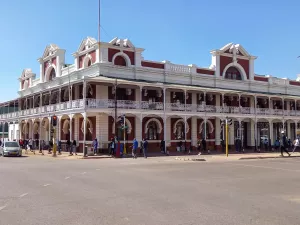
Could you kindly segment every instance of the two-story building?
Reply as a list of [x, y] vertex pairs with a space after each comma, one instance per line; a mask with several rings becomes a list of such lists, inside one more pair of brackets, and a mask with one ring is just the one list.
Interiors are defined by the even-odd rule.
[[196, 65], [180, 65], [165, 61], [159, 62], [144, 59], [142, 55], [144, 49], [135, 46], [127, 39], [115, 38], [108, 43], [98, 43], [94, 38], [88, 37], [82, 41], [74, 55], [74, 64], [65, 64], [65, 50], [54, 44], [47, 46], [43, 54], [38, 60], [40, 66], [39, 77], [30, 69], [24, 69], [20, 77], [19, 98], [1, 105], [1, 123], [9, 124], [9, 139], [30, 138], [48, 141], [51, 137], [50, 117], [55, 114], [59, 120], [57, 138], [63, 141], [76, 139], [82, 151], [83, 144], [90, 143], [95, 137], [100, 141], [100, 148], [106, 149], [111, 138], [116, 136], [123, 141], [124, 133], [118, 122], [120, 115], [126, 115], [126, 141], [130, 142], [134, 139], [148, 138], [150, 145], [150, 151], [159, 151], [160, 141], [164, 140], [171, 151], [175, 149], [179, 142], [186, 142], [196, 148], [198, 140], [206, 139], [210, 150], [220, 150], [221, 141], [224, 137], [224, 128], [221, 124], [226, 117], [232, 118], [234, 122], [229, 129], [229, 144], [233, 147], [236, 139], [240, 139], [246, 149], [260, 145], [261, 140], [268, 139], [273, 143], [283, 129], [291, 140], [296, 137], [300, 124], [300, 82], [255, 74], [255, 61], [257, 57], [249, 54], [241, 45], [230, 43], [221, 48], [210, 52], [212, 60], [210, 67], [200, 67]]

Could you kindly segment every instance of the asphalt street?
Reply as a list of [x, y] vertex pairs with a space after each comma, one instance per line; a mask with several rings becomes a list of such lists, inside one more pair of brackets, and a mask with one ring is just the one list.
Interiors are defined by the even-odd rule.
[[23, 225], [66, 224], [70, 225], [101, 224], [123, 225], [127, 224], [146, 225], [190, 225], [194, 224], [205, 225], [243, 225], [247, 224], [294, 225], [300, 225], [300, 158], [291, 158], [260, 160], [247, 160], [231, 162], [187, 162], [155, 158], [147, 159], [135, 159], [66, 160], [38, 157], [6, 158], [0, 157], [0, 225]]

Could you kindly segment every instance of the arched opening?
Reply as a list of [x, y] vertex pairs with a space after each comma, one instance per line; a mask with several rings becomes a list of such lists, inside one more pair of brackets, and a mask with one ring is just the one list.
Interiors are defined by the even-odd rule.
[[233, 67], [229, 67], [226, 72], [225, 75], [225, 79], [240, 80], [242, 80], [242, 77], [240, 72], [237, 68], [232, 66]]
[[175, 124], [175, 130], [174, 135], [175, 133], [175, 139], [178, 140], [184, 140], [185, 138], [185, 134], [184, 129], [185, 131], [185, 125], [183, 121], [179, 121], [179, 122]]
[[91, 59], [89, 59], [87, 65], [89, 68], [92, 64], [92, 63]]
[[53, 80], [56, 76], [56, 73], [54, 68], [52, 68], [49, 75], [49, 81]]
[[158, 140], [158, 126], [156, 122], [155, 121], [151, 121], [148, 125], [147, 130], [148, 128], [147, 135], [147, 139], [150, 140]]
[[116, 57], [114, 61], [114, 65], [123, 66], [127, 66], [127, 64], [125, 58], [122, 56], [120, 55]]

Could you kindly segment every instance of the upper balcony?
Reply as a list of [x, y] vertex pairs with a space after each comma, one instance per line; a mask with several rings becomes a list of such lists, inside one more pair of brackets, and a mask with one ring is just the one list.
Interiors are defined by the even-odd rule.
[[[86, 99], [86, 101], [81, 99], [71, 101], [34, 108], [0, 115], [0, 119], [6, 119], [11, 120], [31, 116], [47, 116], [50, 114], [66, 112], [67, 113], [71, 113], [75, 111], [92, 110], [98, 109], [101, 110], [109, 109], [113, 109], [117, 106], [118, 109], [134, 110], [158, 112], [159, 111], [163, 112], [164, 108], [164, 104], [161, 102], [135, 101], [127, 100], [118, 100], [116, 106], [114, 100], [108, 99]], [[188, 104], [185, 105], [181, 103], [166, 103], [165, 109], [166, 113], [171, 112], [195, 114], [199, 113], [212, 114], [220, 114], [251, 115], [286, 116], [300, 116], [300, 111], [296, 110], [287, 110], [277, 109], [261, 108], [245, 107], [223, 106]]]

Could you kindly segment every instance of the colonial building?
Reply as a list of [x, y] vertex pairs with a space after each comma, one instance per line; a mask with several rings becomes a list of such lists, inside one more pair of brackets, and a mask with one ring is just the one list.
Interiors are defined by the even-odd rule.
[[233, 146], [236, 139], [240, 139], [245, 148], [253, 148], [265, 139], [270, 139], [273, 143], [283, 129], [289, 138], [294, 139], [298, 133], [300, 110], [300, 82], [255, 74], [255, 61], [257, 57], [250, 54], [240, 45], [231, 43], [210, 52], [212, 61], [210, 67], [200, 67], [194, 64], [188, 65], [180, 65], [165, 61], [159, 62], [144, 59], [142, 55], [144, 49], [134, 46], [130, 40], [115, 38], [108, 43], [98, 43], [94, 38], [88, 37], [82, 41], [74, 55], [74, 64], [65, 64], [65, 50], [54, 44], [47, 46], [39, 59], [40, 69], [38, 77], [31, 69], [24, 69], [19, 78], [20, 87], [18, 92], [19, 98], [1, 105], [1, 123], [9, 123], [9, 139], [30, 138], [48, 141], [51, 136], [49, 121], [51, 116], [55, 114], [59, 119], [57, 138], [63, 141], [76, 139], [82, 149], [83, 144], [92, 142], [95, 137], [100, 141], [100, 148], [106, 149], [111, 138], [116, 136], [123, 141], [124, 132], [120, 129], [115, 129], [115, 120], [121, 115], [126, 115], [126, 141], [131, 142], [135, 136], [139, 140], [146, 138], [150, 141], [150, 151], [159, 151], [160, 140], [165, 140], [168, 148], [174, 150], [179, 142], [185, 141], [195, 147], [198, 140], [205, 138], [211, 150], [220, 150], [220, 144], [224, 136], [224, 129], [220, 122], [227, 117], [235, 120], [229, 129], [229, 144]]

